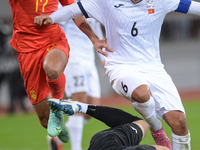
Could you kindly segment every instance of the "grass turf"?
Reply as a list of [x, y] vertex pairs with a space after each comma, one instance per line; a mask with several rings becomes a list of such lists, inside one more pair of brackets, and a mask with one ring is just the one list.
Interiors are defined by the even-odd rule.
[[[47, 134], [45, 129], [40, 125], [37, 117], [35, 113], [31, 114], [20, 115], [6, 116], [0, 116], [0, 150], [48, 150], [47, 138]], [[193, 101], [189, 101], [183, 102], [184, 107], [185, 107], [188, 125], [191, 135], [191, 142], [192, 150], [200, 150], [199, 139], [200, 131], [199, 127], [200, 123], [199, 111], [200, 105], [200, 101]], [[83, 145], [83, 150], [87, 149], [90, 140], [93, 135], [99, 131], [107, 128], [107, 126], [97, 120], [92, 118], [85, 126], [84, 129], [82, 145]], [[141, 144], [151, 144], [149, 145], [155, 144], [151, 136], [149, 130], [147, 135]], [[129, 113], [140, 116], [133, 108], [132, 106], [124, 106], [122, 107], [118, 107]], [[169, 127], [163, 121], [163, 125], [167, 134], [170, 139], [171, 136], [171, 132]], [[63, 145], [65, 150], [70, 150], [70, 142]], [[67, 120], [67, 117], [64, 118]]]

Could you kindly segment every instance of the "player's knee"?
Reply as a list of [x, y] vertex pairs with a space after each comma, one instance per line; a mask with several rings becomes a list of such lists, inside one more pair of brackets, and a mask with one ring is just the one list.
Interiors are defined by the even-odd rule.
[[134, 92], [132, 94], [132, 98], [140, 103], [143, 103], [149, 100], [150, 98], [150, 88], [146, 85], [142, 85], [140, 86], [134, 90]]
[[180, 115], [175, 118], [177, 119], [172, 120], [172, 123], [170, 125], [172, 129], [173, 132], [178, 135], [186, 135], [188, 131], [186, 120], [186, 117], [184, 115]]
[[145, 102], [149, 100], [150, 98], [150, 94], [148, 92], [144, 93], [140, 92], [139, 94], [138, 92], [138, 97], [141, 102]]
[[175, 127], [178, 128], [183, 131], [187, 130], [187, 128], [186, 117], [183, 115], [179, 115], [181, 116], [177, 117], [177, 119], [174, 124]]
[[50, 79], [54, 79], [58, 78], [60, 74], [61, 74], [60, 69], [59, 67], [55, 65], [56, 66], [52, 65], [51, 65], [44, 63], [43, 66], [44, 69], [47, 77]]
[[184, 113], [180, 111], [169, 111], [168, 113], [164, 114], [163, 118], [168, 124], [171, 128], [173, 133], [174, 133], [178, 135], [186, 135], [188, 133], [188, 129], [187, 124], [186, 117]]

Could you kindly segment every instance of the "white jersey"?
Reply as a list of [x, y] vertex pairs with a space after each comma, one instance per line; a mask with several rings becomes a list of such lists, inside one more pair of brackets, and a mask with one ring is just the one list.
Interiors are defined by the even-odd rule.
[[138, 68], [142, 70], [152, 70], [156, 69], [163, 68], [163, 64], [161, 62], [159, 46], [159, 38], [162, 24], [166, 14], [172, 11], [176, 10], [179, 4], [180, 0], [143, 0], [138, 3], [134, 3], [130, 0], [82, 0], [81, 2], [83, 9], [79, 6], [83, 14], [87, 17], [92, 17], [96, 19], [102, 23], [105, 27], [106, 31], [107, 42], [108, 46], [115, 51], [113, 53], [107, 51], [108, 57], [105, 58], [106, 64], [105, 66], [108, 71], [117, 65], [130, 65]]
[[[76, 25], [73, 20], [70, 20], [60, 23], [61, 26], [66, 35], [70, 48], [70, 52], [69, 63], [78, 63], [80, 62], [86, 64], [94, 64], [95, 62], [94, 46], [90, 40]], [[102, 38], [103, 35], [101, 30], [101, 26], [99, 22], [92, 18], [88, 18], [87, 21], [88, 21], [95, 32], [96, 34]]]

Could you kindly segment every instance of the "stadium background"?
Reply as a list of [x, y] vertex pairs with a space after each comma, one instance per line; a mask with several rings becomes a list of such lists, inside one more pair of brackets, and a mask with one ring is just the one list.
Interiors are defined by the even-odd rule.
[[[190, 121], [189, 125], [192, 137], [192, 142], [193, 150], [199, 150], [199, 144], [195, 147], [193, 143], [199, 143], [199, 119], [198, 112], [200, 96], [200, 18], [195, 16], [185, 15], [177, 13], [169, 13], [164, 22], [160, 41], [161, 53], [161, 57], [167, 71], [171, 76], [174, 82], [178, 89], [183, 101], [188, 101], [183, 103], [187, 106], [186, 113], [187, 111], [188, 119]], [[37, 148], [41, 150], [40, 144], [44, 144], [45, 140], [46, 132], [39, 124], [36, 116], [26, 116], [9, 118], [4, 115], [5, 111], [7, 111], [10, 101], [10, 96], [8, 83], [4, 81], [0, 83], [0, 127], [4, 127], [0, 131], [1, 136], [0, 141], [0, 150], [15, 149], [34, 149], [32, 141], [37, 143]], [[102, 105], [127, 105], [131, 103], [123, 98], [115, 94], [110, 85], [107, 77], [104, 76], [104, 70], [102, 65], [97, 55], [96, 63], [98, 68], [101, 85], [102, 97]], [[12, 32], [12, 16], [9, 5], [8, 0], [0, 0], [0, 30], [7, 34], [7, 43], [11, 37]], [[5, 67], [2, 62], [1, 52], [0, 55], [0, 73], [5, 71]], [[91, 136], [94, 133], [93, 128], [93, 119], [86, 129], [91, 130]], [[41, 133], [45, 137], [41, 137], [41, 135], [36, 134], [35, 130]], [[169, 128], [166, 127], [167, 131], [167, 134], [170, 134]], [[12, 143], [8, 145], [3, 146], [4, 143]], [[31, 130], [25, 125], [31, 126]], [[150, 143], [153, 142], [151, 137]], [[4, 50], [0, 48], [0, 52]], [[15, 148], [11, 148], [12, 144]], [[30, 137], [34, 138], [31, 141]], [[12, 137], [12, 142], [9, 141]], [[44, 149], [46, 149], [47, 144], [46, 144]], [[16, 129], [12, 127], [15, 125]], [[31, 107], [29, 108], [33, 111]], [[98, 126], [100, 124], [97, 122]], [[132, 111], [132, 108], [129, 109]], [[14, 135], [11, 133], [15, 133]], [[19, 146], [21, 143], [21, 147]], [[194, 103], [192, 102], [197, 101]], [[26, 105], [30, 106], [29, 104]]]

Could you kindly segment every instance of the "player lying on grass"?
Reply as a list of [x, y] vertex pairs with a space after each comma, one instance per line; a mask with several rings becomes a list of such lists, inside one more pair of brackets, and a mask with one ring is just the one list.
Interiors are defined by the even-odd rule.
[[87, 114], [101, 121], [110, 127], [112, 128], [105, 130], [104, 130], [95, 134], [92, 138], [88, 150], [169, 150], [168, 148], [163, 146], [157, 145], [139, 145], [139, 144], [145, 136], [149, 127], [149, 125], [142, 119], [136, 116], [134, 116], [119, 109], [109, 107], [105, 106], [98, 106], [82, 103], [77, 101], [65, 100], [53, 99], [49, 99], [47, 102], [51, 109], [55, 111], [62, 110], [65, 114], [69, 115], [73, 115], [75, 113], [82, 113]]

